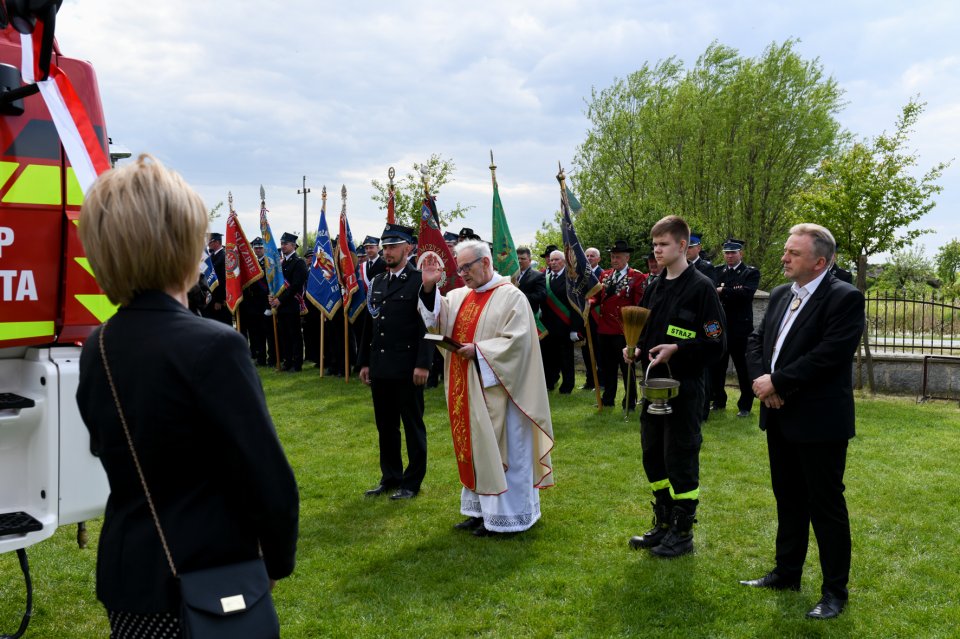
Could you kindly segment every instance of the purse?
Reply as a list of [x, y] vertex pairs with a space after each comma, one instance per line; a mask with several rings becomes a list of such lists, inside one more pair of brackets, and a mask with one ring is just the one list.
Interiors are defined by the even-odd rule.
[[107, 360], [104, 343], [107, 321], [101, 328], [99, 336], [99, 349], [110, 388], [129, 448], [170, 569], [180, 586], [181, 598], [180, 624], [184, 639], [278, 639], [280, 635], [279, 622], [270, 591], [270, 581], [262, 558], [184, 573], [177, 571], [139, 461]]

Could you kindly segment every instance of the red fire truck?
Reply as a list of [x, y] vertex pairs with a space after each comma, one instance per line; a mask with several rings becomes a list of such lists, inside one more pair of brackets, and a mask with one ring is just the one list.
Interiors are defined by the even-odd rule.
[[[108, 492], [106, 477], [98, 460], [89, 453], [89, 438], [75, 404], [80, 346], [89, 333], [116, 310], [97, 286], [76, 233], [83, 193], [77, 172], [68, 159], [57, 108], [48, 108], [49, 99], [37, 86], [44, 77], [24, 78], [28, 56], [48, 65], [67, 78], [75, 93], [64, 98], [76, 112], [85, 110], [99, 154], [109, 155], [109, 145], [95, 73], [90, 63], [62, 56], [52, 32], [60, 0], [0, 0], [0, 247], [0, 555], [17, 550], [27, 585], [27, 613], [16, 636], [22, 635], [29, 618], [30, 590], [25, 548], [50, 537], [58, 527], [101, 516]], [[33, 50], [24, 55], [24, 42], [32, 42]]]

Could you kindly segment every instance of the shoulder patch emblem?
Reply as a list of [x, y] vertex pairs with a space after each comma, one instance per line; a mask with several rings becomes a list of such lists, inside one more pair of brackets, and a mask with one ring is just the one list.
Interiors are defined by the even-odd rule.
[[714, 339], [718, 337], [722, 334], [722, 328], [720, 322], [717, 320], [712, 320], [707, 322], [704, 326], [705, 335], [709, 338]]

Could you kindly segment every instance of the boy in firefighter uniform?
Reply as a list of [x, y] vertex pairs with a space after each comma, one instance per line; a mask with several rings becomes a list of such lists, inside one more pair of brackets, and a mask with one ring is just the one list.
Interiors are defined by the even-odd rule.
[[683, 218], [671, 215], [660, 220], [651, 231], [657, 260], [663, 268], [659, 277], [646, 290], [642, 305], [651, 310], [637, 348], [629, 344], [623, 354], [625, 358], [630, 354], [652, 368], [652, 377], [671, 377], [680, 383], [677, 396], [669, 400], [671, 414], [650, 414], [648, 401], [644, 399], [640, 416], [643, 466], [655, 498], [653, 527], [644, 534], [631, 538], [629, 544], [633, 549], [648, 548], [659, 557], [676, 557], [693, 551], [693, 526], [699, 495], [699, 453], [702, 440], [701, 432], [702, 410], [705, 392], [704, 368], [720, 357], [725, 347], [724, 313], [712, 281], [687, 262], [686, 251], [690, 230]]

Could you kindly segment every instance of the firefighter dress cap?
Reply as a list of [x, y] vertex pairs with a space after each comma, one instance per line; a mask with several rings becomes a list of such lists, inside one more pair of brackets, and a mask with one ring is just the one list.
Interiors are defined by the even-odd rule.
[[251, 241], [251, 246], [255, 248], [258, 247], [264, 247], [264, 242], [262, 238], [261, 237], [257, 237]]
[[378, 246], [380, 243], [380, 239], [374, 236], [367, 235], [364, 239], [361, 246], [366, 246], [371, 245]]
[[213, 232], [215, 233], [210, 233], [209, 239], [208, 242], [215, 241], [222, 242], [223, 237], [221, 233]]
[[741, 240], [733, 238], [728, 238], [726, 242], [723, 245], [723, 252], [732, 252], [741, 251], [745, 243]]
[[412, 228], [403, 226], [398, 224], [393, 224], [387, 223], [381, 236], [381, 241], [384, 246], [402, 243], [414, 244], [415, 242]]
[[701, 245], [701, 241], [702, 237], [701, 233], [695, 231], [691, 231], [690, 234], [689, 246], [697, 246]]
[[614, 243], [608, 250], [608, 252], [627, 253], [632, 253], [633, 249], [626, 241], [621, 239], [617, 239]]
[[355, 251], [357, 256], [364, 257], [366, 256], [366, 252], [363, 245], [359, 246], [355, 249]]
[[460, 237], [458, 235], [453, 233], [449, 231], [443, 232], [443, 237], [445, 242], [452, 242], [456, 243]]
[[557, 246], [552, 244], [546, 246], [544, 252], [539, 256], [543, 258], [549, 259], [551, 253], [560, 249]]
[[288, 242], [292, 243], [297, 246], [299, 246], [298, 241], [298, 235], [287, 232], [284, 232], [281, 237], [281, 243]]

